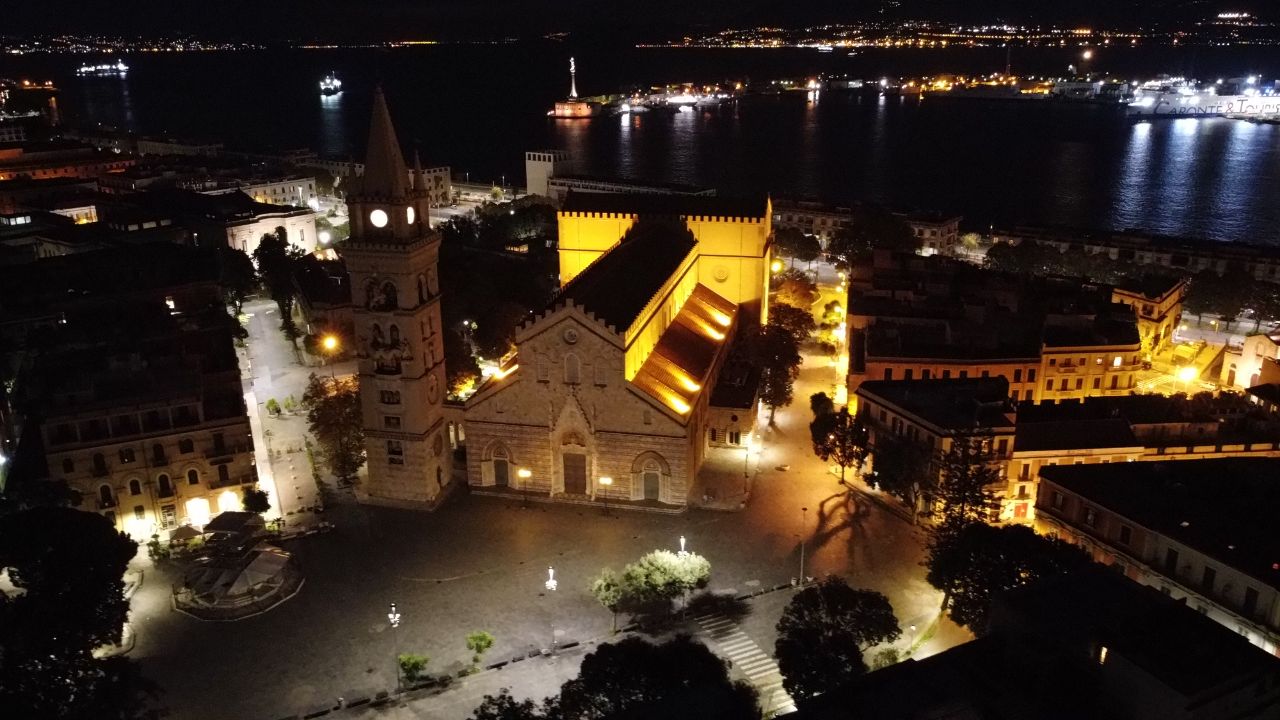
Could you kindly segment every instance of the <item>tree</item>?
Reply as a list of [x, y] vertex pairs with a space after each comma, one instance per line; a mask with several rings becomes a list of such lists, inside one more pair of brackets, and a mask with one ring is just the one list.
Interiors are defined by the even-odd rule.
[[244, 489], [242, 499], [243, 510], [247, 512], [263, 514], [269, 511], [271, 507], [269, 501], [268, 494], [263, 490], [251, 487]]
[[771, 285], [776, 293], [775, 302], [803, 309], [809, 308], [819, 299], [820, 295], [816, 283], [804, 273], [796, 270], [788, 270], [772, 276]]
[[527, 309], [516, 303], [504, 299], [490, 304], [486, 311], [479, 316], [473, 338], [476, 351], [482, 358], [498, 359], [507, 354], [514, 346], [515, 335], [520, 326], [529, 316]]
[[711, 569], [709, 561], [700, 555], [690, 552], [675, 553], [667, 550], [653, 550], [625, 567], [621, 578], [625, 605], [633, 606], [656, 601], [671, 601], [691, 591], [705, 586], [709, 580]]
[[936, 492], [942, 524], [959, 526], [972, 521], [985, 522], [998, 507], [991, 488], [999, 479], [999, 470], [984, 447], [991, 440], [972, 435], [957, 434], [952, 439], [949, 449], [939, 457], [937, 462], [939, 471]]
[[1091, 561], [1085, 550], [1064, 541], [1039, 535], [1026, 526], [1015, 525], [996, 527], [980, 522], [971, 522], [935, 536], [926, 563], [928, 582], [944, 593], [943, 608], [954, 621], [980, 636], [987, 632], [991, 602], [996, 595], [1040, 579], [1070, 572], [1088, 565]]
[[468, 650], [472, 652], [472, 669], [478, 668], [483, 655], [495, 644], [495, 638], [491, 633], [482, 630], [480, 631], [475, 631], [467, 635], [466, 640], [466, 646]]
[[334, 475], [339, 479], [346, 480], [353, 478], [365, 460], [363, 447], [364, 437], [358, 386], [354, 380], [322, 379], [312, 372], [301, 405], [306, 409], [310, 431], [315, 437], [321, 451], [321, 457]]
[[808, 339], [817, 328], [816, 323], [810, 311], [779, 302], [771, 304], [769, 310], [769, 325], [783, 328], [792, 335], [798, 347]]
[[578, 677], [564, 683], [558, 697], [548, 700], [548, 716], [563, 720], [639, 720], [653, 718], [668, 720], [758, 720], [760, 713], [754, 689], [744, 682], [731, 682], [725, 663], [704, 646], [685, 634], [663, 643], [654, 644], [639, 638], [628, 638], [617, 643], [604, 644], [584, 657]]
[[463, 392], [480, 378], [480, 370], [477, 360], [471, 351], [469, 343], [455, 328], [448, 327], [442, 332], [445, 356], [446, 382], [450, 395], [455, 396]]
[[840, 482], [844, 483], [847, 468], [853, 468], [860, 471], [868, 455], [869, 433], [859, 418], [849, 413], [847, 407], [837, 412], [816, 417], [810, 426], [814, 451], [822, 460], [836, 463], [840, 468]]
[[790, 331], [775, 325], [767, 325], [749, 341], [748, 356], [762, 368], [760, 398], [770, 409], [769, 423], [773, 423], [776, 409], [787, 405], [792, 401], [793, 385], [801, 359], [797, 343]]
[[794, 261], [798, 260], [804, 263], [809, 263], [815, 260], [820, 256], [822, 249], [821, 244], [818, 239], [795, 228], [774, 228], [774, 243], [780, 254], [791, 259], [794, 267]]
[[400, 671], [405, 681], [411, 683], [421, 679], [429, 662], [429, 656], [418, 654], [403, 653], [398, 655], [397, 659]]
[[811, 697], [837, 687], [866, 672], [867, 668], [863, 655], [871, 646], [896, 640], [900, 635], [898, 621], [888, 600], [878, 592], [850, 588], [844, 579], [837, 576], [829, 576], [818, 583], [804, 588], [791, 599], [778, 622], [775, 653], [787, 692], [797, 698]]
[[0, 518], [0, 569], [7, 569], [12, 584], [24, 592], [9, 597], [0, 592], [0, 707], [12, 717], [105, 718], [154, 717], [154, 687], [140, 677], [133, 662], [123, 658], [96, 660], [91, 653], [98, 646], [119, 643], [129, 604], [124, 597], [123, 575], [138, 546], [135, 542], [113, 528], [103, 516], [62, 507], [34, 507]]
[[252, 256], [258, 267], [259, 274], [271, 297], [276, 303], [281, 316], [281, 330], [291, 343], [302, 335], [293, 321], [292, 314], [295, 294], [293, 277], [296, 263], [305, 253], [288, 242], [287, 233], [284, 227], [277, 227], [274, 234], [264, 234]]
[[874, 248], [902, 252], [914, 252], [919, 249], [919, 241], [910, 227], [900, 218], [879, 207], [864, 205], [855, 209], [849, 221], [837, 231], [828, 243], [827, 252], [839, 267], [850, 268], [856, 262], [868, 260]]
[[249, 256], [242, 251], [221, 245], [217, 250], [216, 257], [219, 273], [219, 282], [226, 302], [232, 307], [234, 315], [238, 317], [242, 312], [243, 305], [248, 295], [256, 290], [258, 283], [253, 264]]
[[930, 471], [929, 455], [926, 450], [909, 442], [903, 438], [886, 433], [879, 433], [872, 454], [875, 481], [882, 489], [900, 499], [911, 508], [912, 524], [916, 523], [924, 501], [934, 490], [934, 475]]
[[822, 416], [834, 413], [835, 409], [833, 400], [823, 392], [819, 392], [810, 396], [810, 407], [815, 419]]
[[612, 613], [612, 631], [617, 633], [617, 615], [622, 606], [625, 596], [624, 589], [621, 580], [613, 570], [606, 567], [592, 583], [590, 591], [600, 604]]
[[473, 712], [468, 720], [538, 720], [546, 717], [538, 708], [536, 704], [528, 699], [517, 701], [512, 697], [508, 688], [502, 688], [497, 696], [486, 695], [481, 703]]

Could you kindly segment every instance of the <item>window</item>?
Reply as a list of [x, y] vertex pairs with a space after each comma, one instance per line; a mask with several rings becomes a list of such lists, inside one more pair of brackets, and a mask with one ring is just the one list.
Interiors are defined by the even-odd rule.
[[229, 467], [225, 464], [217, 465], [217, 470], [219, 486], [225, 486], [231, 483], [231, 480], [229, 474]]
[[921, 376], [923, 380], [929, 380], [931, 374], [930, 369], [925, 368], [921, 372]]
[[397, 440], [387, 440], [387, 451], [389, 455], [402, 456], [403, 454], [403, 450], [402, 443]]
[[1113, 389], [1117, 389], [1118, 385], [1119, 377], [1120, 376], [1114, 375], [1111, 377], [1110, 388]]
[[1122, 358], [1119, 356], [1114, 356], [1112, 363], [1112, 368], [1119, 368], [1122, 363]]
[[1033, 390], [1027, 389], [1024, 393], [1024, 401], [1033, 401]]
[[136, 520], [141, 521], [145, 520], [145, 510], [144, 506], [139, 505], [134, 507], [134, 516]]
[[550, 382], [550, 367], [547, 358], [543, 356], [538, 356], [536, 363], [536, 376], [538, 382]]
[[885, 368], [883, 374], [883, 380], [893, 380], [893, 372], [892, 368]]
[[1247, 587], [1244, 594], [1244, 600], [1242, 606], [1242, 613], [1247, 617], [1252, 618], [1256, 611], [1259, 594], [1257, 590], [1251, 587]]
[[567, 384], [580, 384], [580, 360], [575, 354], [567, 354], [564, 359], [564, 382]]
[[177, 523], [176, 509], [174, 505], [164, 505], [161, 509], [162, 526], [167, 529], [176, 527]]
[[62, 461], [62, 468], [64, 473], [70, 473], [74, 472], [74, 461], [70, 458], [64, 458]]
[[712, 443], [717, 441], [717, 431], [714, 427], [709, 430], [709, 439]]
[[1120, 543], [1127, 546], [1130, 545], [1132, 538], [1132, 528], [1126, 525], [1121, 525], [1119, 531], [1119, 537], [1118, 539]]
[[1206, 592], [1210, 593], [1214, 592], [1216, 583], [1216, 571], [1213, 567], [1206, 566], [1203, 571], [1201, 582], [1201, 588]]
[[1025, 484], [1019, 484], [1017, 491], [1017, 499], [1028, 499], [1027, 487]]
[[1047, 380], [1046, 381], [1046, 390], [1048, 391], [1052, 391], [1053, 389], [1053, 379], [1049, 379]]
[[1013, 373], [1013, 382], [1021, 382], [1022, 376], [1022, 369], [1015, 369]]
[[1029, 479], [1030, 469], [1030, 462], [1023, 462], [1020, 467], [1019, 474], [1019, 479], [1024, 480]]
[[174, 493], [172, 482], [167, 474], [160, 474], [157, 479], [158, 495], [161, 497], [171, 497]]
[[401, 416], [384, 416], [383, 420], [385, 429], [397, 430], [401, 428]]
[[1049, 363], [1050, 366], [1056, 366], [1057, 364], [1057, 359], [1055, 358], [1050, 358]]
[[167, 459], [165, 453], [163, 445], [157, 443], [152, 445], [152, 463], [158, 465], [163, 465], [167, 463]]
[[730, 444], [737, 445], [741, 445], [741, 437], [739, 431], [729, 431], [728, 435]]
[[108, 470], [106, 465], [104, 456], [100, 453], [95, 453], [92, 459], [93, 473], [97, 476], [102, 476], [107, 474]]
[[1034, 382], [1036, 379], [1036, 373], [1037, 373], [1036, 369], [1032, 368], [1033, 369], [1028, 369], [1027, 374], [1027, 380], [1030, 382]]
[[904, 380], [913, 380], [913, 369], [908, 368], [904, 370]]
[[134, 450], [131, 448], [123, 448], [119, 450], [119, 459], [122, 464], [128, 464], [136, 461], [136, 456]]
[[401, 403], [401, 395], [399, 390], [380, 390], [380, 402], [384, 404], [397, 405]]
[[128, 483], [130, 494], [134, 496], [141, 495], [141, 486], [139, 480], [135, 479], [131, 479]]
[[609, 368], [605, 361], [601, 358], [597, 358], [593, 364], [594, 384], [602, 387], [608, 385], [608, 380]]
[[1101, 377], [1094, 377], [1092, 381], [1092, 389], [1096, 390], [1100, 389], [1101, 383]]
[[1092, 528], [1096, 527], [1097, 519], [1097, 514], [1094, 508], [1086, 506], [1083, 512], [1083, 522], [1085, 526]]
[[195, 485], [199, 484], [200, 480], [199, 473], [196, 469], [192, 469], [187, 471], [187, 477], [189, 485]]
[[[1083, 388], [1083, 378], [1076, 378], [1075, 389], [1079, 390]], [[1065, 386], [1065, 380], [1064, 383]]]
[[950, 379], [951, 375], [951, 371], [949, 369], [945, 369], [942, 371], [942, 375], [943, 379]]
[[194, 442], [189, 438], [184, 438], [179, 441], [178, 447], [181, 454], [188, 454], [194, 451]]

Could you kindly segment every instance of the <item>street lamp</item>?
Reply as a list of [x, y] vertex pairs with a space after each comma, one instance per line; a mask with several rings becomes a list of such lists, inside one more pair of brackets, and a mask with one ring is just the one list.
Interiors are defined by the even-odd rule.
[[401, 677], [398, 647], [398, 639], [396, 631], [400, 624], [401, 616], [397, 608], [396, 603], [392, 602], [387, 615], [388, 621], [392, 631], [394, 655], [393, 656], [396, 679], [396, 689], [398, 693], [401, 689]]
[[326, 334], [321, 341], [321, 346], [327, 354], [327, 361], [331, 370], [331, 379], [336, 380], [336, 376], [332, 362], [332, 357], [340, 345], [338, 338], [332, 334]]
[[802, 586], [805, 581], [804, 567], [805, 559], [805, 536], [804, 534], [807, 529], [807, 507], [802, 507], [802, 527], [800, 537], [800, 575], [799, 582]]
[[609, 515], [608, 506], [608, 496], [607, 489], [612, 486], [613, 482], [612, 478], [608, 476], [604, 476], [599, 478], [598, 482], [599, 486], [605, 488], [606, 492], [602, 493], [604, 505], [604, 513], [606, 517]]
[[520, 480], [520, 484], [522, 493], [522, 506], [527, 508], [528, 492], [528, 480], [532, 477], [532, 472], [527, 468], [519, 468], [517, 471], [517, 476]]
[[[545, 581], [544, 586], [548, 592], [554, 592], [558, 586], [558, 582], [554, 576], [554, 567], [548, 565], [548, 579]], [[549, 622], [551, 630], [551, 636], [552, 640], [551, 647], [551, 653], [555, 655], [557, 647], [557, 642], [555, 632], [553, 616], [549, 613]]]

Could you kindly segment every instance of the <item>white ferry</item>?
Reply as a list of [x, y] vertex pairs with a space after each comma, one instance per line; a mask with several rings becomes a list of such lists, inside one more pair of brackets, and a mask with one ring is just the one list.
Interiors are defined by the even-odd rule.
[[118, 60], [113, 64], [81, 65], [76, 71], [76, 76], [111, 76], [124, 77], [128, 72], [129, 68], [122, 60]]
[[[1206, 117], [1229, 116], [1245, 118], [1269, 116], [1280, 113], [1280, 95], [1275, 94], [1275, 88], [1258, 88], [1256, 78], [1251, 77], [1241, 82], [1235, 82], [1201, 85], [1178, 78], [1169, 81], [1145, 83], [1136, 90], [1134, 98], [1125, 108], [1130, 117], [1150, 118]], [[1219, 93], [1225, 87], [1229, 92]]]
[[319, 84], [320, 90], [323, 95], [334, 95], [341, 92], [342, 88], [342, 82], [333, 73], [329, 73]]

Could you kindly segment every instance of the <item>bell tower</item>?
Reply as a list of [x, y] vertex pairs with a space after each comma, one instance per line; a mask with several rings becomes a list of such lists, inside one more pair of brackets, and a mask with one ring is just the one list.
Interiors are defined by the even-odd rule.
[[353, 181], [347, 197], [351, 234], [342, 251], [351, 282], [356, 352], [359, 362], [359, 387], [367, 460], [367, 480], [357, 487], [357, 496], [362, 502], [431, 509], [442, 499], [451, 482], [451, 455], [442, 412], [446, 385], [438, 275], [439, 233], [429, 228], [429, 203], [421, 168], [416, 156], [412, 177], [405, 163], [381, 88], [375, 90], [364, 175]]

